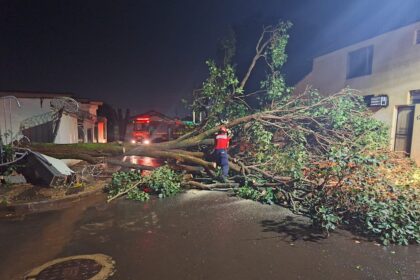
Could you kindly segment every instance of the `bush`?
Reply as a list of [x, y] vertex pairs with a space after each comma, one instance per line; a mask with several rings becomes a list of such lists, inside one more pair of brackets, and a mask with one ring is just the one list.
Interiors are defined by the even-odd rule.
[[348, 224], [369, 236], [376, 237], [384, 244], [394, 243], [404, 245], [411, 243], [420, 243], [420, 225], [419, 182], [413, 184], [410, 174], [410, 169], [396, 178], [400, 183], [411, 182], [412, 184], [395, 185], [382, 173], [392, 170], [393, 165], [385, 167], [383, 163], [374, 169], [360, 167], [354, 170], [350, 177], [344, 180], [342, 186], [328, 186], [315, 193], [315, 196], [305, 201], [311, 210], [310, 214], [316, 223], [328, 231], [334, 228], [341, 223]]
[[362, 205], [368, 205], [366, 212], [361, 212], [361, 217], [365, 222], [365, 232], [378, 235], [384, 244], [395, 243], [403, 245], [407, 245], [411, 242], [415, 242], [420, 243], [420, 227], [419, 223], [420, 219], [418, 204], [406, 196], [401, 196], [395, 200], [388, 200], [382, 201], [374, 199], [366, 199], [364, 195], [362, 199]]

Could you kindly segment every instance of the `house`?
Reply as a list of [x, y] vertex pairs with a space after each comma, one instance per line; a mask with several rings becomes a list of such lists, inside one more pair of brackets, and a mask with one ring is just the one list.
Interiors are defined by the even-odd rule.
[[[102, 103], [97, 101], [92, 101], [85, 99], [74, 99], [71, 94], [63, 93], [29, 92], [15, 91], [0, 91], [0, 134], [2, 141], [8, 143], [13, 137], [13, 140], [26, 136], [31, 142], [66, 144], [84, 142], [106, 142], [106, 119], [102, 118], [98, 118], [96, 113], [98, 108]], [[7, 97], [15, 97], [15, 100]]]
[[101, 143], [107, 143], [107, 121], [105, 117], [101, 117], [97, 116], [97, 109], [104, 103], [97, 101], [93, 101], [86, 99], [76, 99], [80, 104], [78, 119], [78, 130], [79, 142], [88, 143], [96, 142]]
[[333, 94], [346, 87], [359, 90], [374, 113], [374, 117], [386, 123], [390, 129], [390, 149], [407, 153], [420, 165], [420, 21], [412, 24], [326, 54], [315, 58], [313, 62], [312, 71], [295, 86], [295, 94], [301, 93], [309, 86], [317, 89], [324, 94]]

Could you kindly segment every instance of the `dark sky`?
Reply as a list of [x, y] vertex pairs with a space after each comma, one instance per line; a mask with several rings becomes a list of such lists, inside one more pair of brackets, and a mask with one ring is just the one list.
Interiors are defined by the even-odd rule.
[[193, 88], [199, 86], [206, 77], [205, 59], [216, 57], [217, 42], [224, 36], [229, 25], [237, 31], [238, 49], [236, 58], [240, 75], [251, 57], [253, 48], [263, 24], [276, 23], [279, 19], [292, 21], [294, 25], [288, 49], [289, 59], [284, 71], [288, 82], [292, 85], [309, 72], [313, 57], [416, 21], [420, 20], [420, 0], [200, 0], [42, 0], [0, 0], [0, 90], [20, 90], [72, 92], [81, 97], [103, 100], [116, 107], [128, 107], [138, 113], [152, 108], [170, 114], [186, 114], [179, 99], [190, 97]]

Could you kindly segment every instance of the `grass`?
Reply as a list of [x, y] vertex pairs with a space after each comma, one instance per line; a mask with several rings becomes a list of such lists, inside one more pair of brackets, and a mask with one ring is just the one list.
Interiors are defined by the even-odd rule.
[[61, 152], [72, 153], [82, 153], [89, 154], [102, 153], [112, 155], [119, 155], [123, 153], [124, 146], [120, 144], [116, 143], [86, 143], [64, 144], [40, 143], [34, 143], [29, 146], [34, 150], [42, 152], [48, 150], [52, 150], [57, 153]]

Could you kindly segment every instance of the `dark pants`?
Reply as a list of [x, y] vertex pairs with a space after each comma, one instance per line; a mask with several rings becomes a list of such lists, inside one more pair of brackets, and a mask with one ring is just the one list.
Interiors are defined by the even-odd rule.
[[215, 151], [217, 163], [222, 169], [222, 174], [224, 177], [228, 177], [229, 168], [228, 155], [226, 150], [224, 149], [216, 149]]

